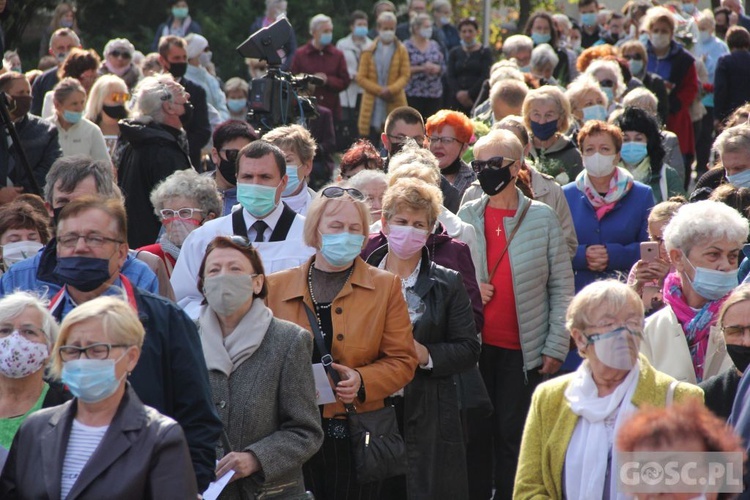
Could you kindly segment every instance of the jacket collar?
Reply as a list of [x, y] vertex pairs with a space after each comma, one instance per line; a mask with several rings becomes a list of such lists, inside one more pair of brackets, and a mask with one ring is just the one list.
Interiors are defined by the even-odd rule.
[[[311, 299], [308, 287], [308, 274], [315, 259], [314, 255], [302, 266], [298, 267], [294, 273], [286, 281], [287, 285], [280, 293], [282, 301], [290, 301], [302, 298], [308, 305], [312, 305]], [[375, 284], [370, 274], [369, 265], [359, 256], [354, 259], [354, 269], [350, 278], [339, 293], [337, 298], [343, 297], [351, 293], [354, 286], [370, 289], [375, 289]]]
[[[435, 267], [435, 263], [431, 261], [429, 250], [423, 246], [422, 251], [421, 263], [417, 281], [414, 287], [414, 292], [422, 298], [425, 297], [434, 284], [433, 271]], [[367, 257], [367, 264], [376, 267], [382, 262], [388, 252], [387, 240], [386, 243], [375, 250]]]
[[[468, 210], [471, 210], [477, 218], [484, 219], [484, 214], [488, 205], [490, 198], [486, 193], [482, 193], [481, 197], [477, 200], [475, 200], [469, 204], [467, 204]], [[531, 203], [531, 200], [526, 197], [518, 187], [514, 186], [518, 197], [518, 207], [515, 214], [512, 218], [515, 224], [520, 215], [527, 204]]]

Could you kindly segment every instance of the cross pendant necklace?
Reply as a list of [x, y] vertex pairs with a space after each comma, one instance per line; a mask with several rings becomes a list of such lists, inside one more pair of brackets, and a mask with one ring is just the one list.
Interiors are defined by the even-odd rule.
[[502, 231], [502, 228], [501, 230], [500, 225], [498, 225], [496, 229], [496, 235], [499, 237]]

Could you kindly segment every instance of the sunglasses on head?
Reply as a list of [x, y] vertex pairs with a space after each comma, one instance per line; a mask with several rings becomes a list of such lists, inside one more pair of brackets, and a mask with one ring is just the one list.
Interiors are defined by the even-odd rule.
[[246, 248], [251, 247], [251, 244], [248, 238], [240, 235], [230, 235], [232, 236], [227, 236], [230, 241], [235, 244], [241, 247]]
[[[487, 168], [498, 170], [502, 168], [508, 167], [512, 165], [517, 160], [509, 158], [505, 158], [501, 156], [493, 157], [486, 160], [473, 160], [470, 165], [475, 173], [479, 173]], [[505, 161], [511, 162], [503, 166], [503, 164]]]
[[114, 57], [119, 58], [129, 59], [133, 56], [127, 51], [114, 50], [109, 53]]
[[326, 188], [322, 190], [321, 195], [327, 198], [340, 198], [347, 194], [352, 198], [359, 201], [366, 201], [366, 196], [360, 191], [354, 188], [345, 188], [337, 186], [332, 186]]

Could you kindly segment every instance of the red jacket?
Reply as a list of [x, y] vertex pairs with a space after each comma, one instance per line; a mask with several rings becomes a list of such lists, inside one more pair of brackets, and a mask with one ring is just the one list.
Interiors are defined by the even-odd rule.
[[318, 103], [330, 109], [335, 120], [341, 120], [341, 109], [339, 97], [339, 93], [347, 88], [350, 82], [350, 78], [345, 59], [344, 54], [334, 46], [330, 44], [320, 49], [316, 48], [309, 42], [296, 51], [290, 71], [294, 74], [305, 73], [309, 74], [324, 73], [328, 79], [324, 85], [316, 87], [314, 95]]

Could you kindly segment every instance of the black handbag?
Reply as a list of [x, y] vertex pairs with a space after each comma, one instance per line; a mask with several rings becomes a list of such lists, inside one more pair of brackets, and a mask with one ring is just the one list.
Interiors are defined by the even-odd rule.
[[[394, 406], [387, 405], [382, 409], [358, 414], [354, 405], [345, 403], [351, 445], [352, 459], [354, 463], [356, 479], [360, 485], [407, 473], [407, 463], [405, 443], [399, 431]], [[341, 380], [337, 371], [332, 368], [333, 359], [327, 349], [315, 315], [305, 303], [304, 305], [323, 365], [336, 386]]]

